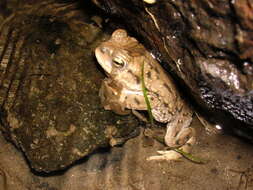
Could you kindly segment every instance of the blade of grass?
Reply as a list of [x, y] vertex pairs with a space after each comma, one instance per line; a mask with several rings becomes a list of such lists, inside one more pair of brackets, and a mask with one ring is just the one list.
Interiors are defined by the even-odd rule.
[[192, 154], [185, 152], [180, 149], [176, 148], [171, 149], [174, 150], [174, 151], [179, 153], [184, 157], [189, 160], [195, 163], [201, 164], [205, 164], [207, 161], [203, 159], [192, 155]]
[[142, 89], [144, 97], [147, 107], [148, 114], [149, 116], [149, 120], [152, 127], [154, 123], [154, 121], [151, 109], [151, 105], [149, 99], [147, 95], [147, 89], [145, 84], [144, 75], [144, 61], [142, 62], [141, 73], [141, 79]]

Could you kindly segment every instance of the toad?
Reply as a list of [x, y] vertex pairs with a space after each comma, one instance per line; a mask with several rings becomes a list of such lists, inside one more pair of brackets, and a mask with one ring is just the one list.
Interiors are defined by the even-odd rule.
[[[142, 85], [142, 63], [144, 68], [144, 80], [147, 91], [147, 95], [151, 105], [151, 111], [154, 118], [157, 122], [167, 123], [166, 133], [164, 138], [165, 144], [171, 148], [179, 148], [185, 152], [190, 152], [192, 146], [195, 142], [195, 130], [190, 127], [193, 113], [187, 104], [182, 98], [176, 88], [171, 77], [166, 73], [160, 65], [143, 46], [134, 38], [129, 36], [125, 30], [121, 29], [116, 29], [108, 41], [101, 43], [95, 50], [95, 55], [98, 62], [104, 70], [107, 76], [103, 81], [100, 91], [100, 97], [104, 108], [119, 114], [128, 114], [130, 110], [147, 110], [147, 105], [143, 94]], [[167, 150], [165, 151], [158, 151], [159, 155], [149, 157], [148, 160], [171, 160], [178, 159], [182, 155], [172, 150]]]

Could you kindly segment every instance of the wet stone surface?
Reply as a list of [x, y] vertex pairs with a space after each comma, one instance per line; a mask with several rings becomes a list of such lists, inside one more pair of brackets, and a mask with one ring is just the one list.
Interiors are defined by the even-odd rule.
[[27, 6], [7, 17], [0, 26], [0, 102], [1, 108], [0, 113], [1, 129], [7, 138], [23, 151], [33, 169], [40, 171], [48, 172], [63, 169], [92, 152], [98, 148], [122, 143], [137, 131], [138, 121], [132, 116], [118, 116], [109, 111], [105, 111], [100, 104], [98, 93], [104, 74], [100, 72], [96, 64], [93, 50], [98, 44], [98, 40], [105, 37], [99, 28], [90, 22], [85, 23], [84, 20], [88, 20], [89, 16], [75, 4], [64, 4], [44, 1], [32, 6]]

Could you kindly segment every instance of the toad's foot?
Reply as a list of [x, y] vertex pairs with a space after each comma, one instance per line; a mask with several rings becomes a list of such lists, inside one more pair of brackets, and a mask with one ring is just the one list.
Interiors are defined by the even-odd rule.
[[[174, 150], [168, 150], [164, 151], [156, 151], [161, 155], [151, 156], [147, 158], [148, 161], [153, 160], [177, 160], [181, 157], [182, 157], [181, 153], [179, 153]], [[195, 135], [195, 131], [196, 130], [192, 129], [191, 128], [193, 136], [188, 140], [186, 144], [185, 144], [179, 148], [182, 152], [189, 153], [190, 153], [191, 149], [191, 147], [195, 144], [196, 140]]]
[[161, 160], [177, 160], [181, 157], [180, 153], [177, 152], [172, 150], [168, 150], [170, 151], [157, 151], [158, 155], [159, 154], [161, 155], [151, 156], [146, 159], [148, 160], [146, 161], [156, 160], [160, 161]]

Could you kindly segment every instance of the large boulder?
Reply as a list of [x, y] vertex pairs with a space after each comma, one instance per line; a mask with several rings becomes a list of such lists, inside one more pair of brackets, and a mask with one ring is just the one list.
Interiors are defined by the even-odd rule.
[[100, 104], [100, 99], [98, 95], [101, 81], [105, 76], [98, 68], [94, 56], [94, 49], [105, 36], [97, 26], [92, 22], [91, 15], [87, 13], [76, 3], [55, 3], [51, 1], [44, 1], [24, 7], [19, 11], [15, 11], [8, 16], [4, 15], [0, 27], [0, 128], [8, 139], [23, 151], [32, 168], [38, 171], [49, 172], [63, 169], [101, 147], [107, 147], [122, 143], [133, 135], [137, 135], [138, 120], [132, 116], [118, 116], [109, 111], [105, 111]]
[[206, 114], [209, 121], [222, 127], [228, 131], [244, 137], [253, 142], [253, 47], [253, 5], [252, 1], [242, 0], [243, 1], [217, 0], [212, 1], [206, 0], [189, 1], [179, 0], [155, 1], [143, 0], [133, 0], [129, 1], [113, 0], [93, 0], [93, 2], [122, 23], [150, 50], [167, 70], [178, 80], [184, 94], [190, 94], [192, 99], [196, 102], [202, 113]]

